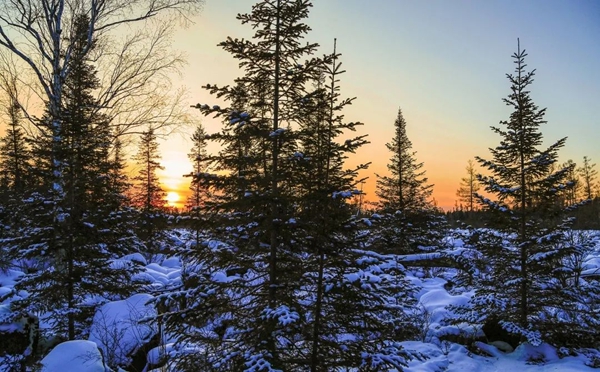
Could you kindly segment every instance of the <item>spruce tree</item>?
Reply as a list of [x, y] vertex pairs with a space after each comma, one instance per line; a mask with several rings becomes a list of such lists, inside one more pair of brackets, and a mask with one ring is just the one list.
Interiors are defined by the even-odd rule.
[[397, 117], [394, 123], [395, 131], [395, 135], [391, 142], [385, 145], [392, 154], [392, 156], [388, 164], [389, 176], [378, 176], [377, 185], [377, 195], [379, 199], [379, 206], [382, 211], [406, 211], [417, 210], [431, 206], [430, 198], [433, 186], [428, 184], [428, 180], [425, 176], [422, 163], [417, 162], [416, 157], [416, 152], [412, 151], [412, 144], [407, 135], [406, 130], [406, 122], [402, 114], [401, 108], [399, 109]]
[[8, 125], [5, 136], [0, 139], [0, 238], [2, 242], [0, 246], [0, 254], [2, 258], [0, 262], [0, 270], [9, 268], [11, 260], [14, 256], [13, 237], [20, 235], [16, 229], [18, 223], [22, 218], [22, 199], [32, 189], [32, 156], [22, 125], [21, 109], [16, 96], [16, 90], [13, 85], [9, 85], [7, 91], [8, 100], [5, 113], [8, 119]]
[[134, 158], [139, 169], [137, 175], [133, 176], [134, 186], [134, 190], [131, 199], [133, 205], [138, 208], [141, 214], [139, 223], [138, 234], [143, 241], [145, 241], [147, 253], [151, 255], [157, 254], [161, 249], [159, 240], [162, 230], [164, 217], [163, 212], [166, 205], [166, 195], [161, 186], [157, 172], [165, 168], [160, 163], [160, 158], [157, 137], [153, 129], [149, 128], [148, 130], [143, 132], [140, 138], [138, 151]]
[[577, 170], [581, 179], [584, 198], [591, 200], [600, 195], [597, 192], [597, 184], [596, 186], [598, 172], [595, 168], [596, 164], [591, 162], [591, 160], [586, 156], [584, 156], [582, 166]]
[[519, 47], [512, 56], [516, 65], [515, 73], [507, 75], [511, 85], [511, 93], [503, 101], [513, 110], [507, 121], [501, 121], [501, 127], [492, 127], [493, 131], [501, 137], [500, 144], [491, 150], [491, 161], [476, 157], [482, 168], [489, 170], [490, 175], [478, 175], [478, 179], [493, 199], [476, 193], [478, 201], [492, 217], [489, 223], [491, 230], [479, 231], [474, 247], [480, 252], [482, 270], [477, 278], [477, 287], [470, 307], [459, 309], [460, 321], [468, 321], [472, 323], [497, 322], [508, 332], [537, 345], [542, 340], [561, 346], [589, 343], [594, 338], [590, 330], [598, 320], [590, 308], [598, 305], [598, 291], [592, 284], [569, 275], [574, 271], [571, 262], [585, 250], [585, 242], [575, 243], [567, 239], [572, 219], [564, 218], [565, 208], [557, 201], [557, 197], [575, 186], [567, 177], [573, 165], [552, 170], [557, 165], [558, 150], [564, 146], [566, 139], [562, 138], [546, 148], [540, 148], [542, 144], [541, 126], [545, 124], [545, 109], [540, 109], [533, 101], [529, 91], [536, 70], [526, 71], [525, 58], [527, 54]]
[[[180, 341], [202, 342], [210, 351], [206, 357], [188, 355], [180, 359], [180, 365], [193, 370], [198, 365], [223, 371], [260, 369], [289, 370], [298, 356], [296, 346], [289, 343], [297, 334], [302, 320], [299, 313], [300, 307], [292, 293], [302, 273], [300, 252], [293, 251], [292, 240], [296, 195], [293, 175], [296, 131], [300, 114], [298, 108], [306, 93], [306, 84], [314, 75], [320, 63], [311, 56], [317, 45], [301, 41], [310, 28], [304, 22], [311, 5], [309, 1], [291, 0], [257, 2], [250, 13], [238, 15], [238, 19], [257, 31], [251, 40], [228, 39], [219, 45], [238, 59], [243, 73], [232, 86], [219, 87], [212, 85], [205, 86], [211, 93], [225, 100], [227, 107], [200, 105], [196, 106], [206, 115], [216, 115], [224, 120], [223, 130], [209, 137], [221, 144], [222, 150], [214, 158], [214, 175], [201, 174], [201, 179], [213, 192], [214, 198], [203, 207], [210, 213], [211, 235], [222, 243], [188, 255], [196, 267], [210, 268], [209, 280], [203, 279], [199, 273], [188, 276], [198, 280], [189, 282], [186, 296], [194, 304], [185, 310], [185, 322], [175, 318], [169, 323], [177, 329], [189, 329], [190, 323], [219, 325], [211, 328], [225, 332], [213, 334], [189, 331]], [[226, 274], [237, 279], [214, 282], [211, 277], [221, 277]], [[204, 298], [197, 297], [210, 288], [211, 296]], [[213, 361], [220, 361], [217, 368]], [[223, 337], [231, 342], [222, 342]]]
[[559, 165], [560, 169], [564, 168], [568, 169], [566, 178], [566, 182], [572, 184], [572, 187], [569, 187], [562, 195], [558, 196], [563, 199], [563, 204], [566, 206], [572, 206], [577, 204], [581, 199], [582, 183], [577, 172], [576, 165], [570, 158], [566, 163]]
[[[358, 368], [375, 371], [393, 368], [401, 369], [407, 356], [395, 341], [403, 340], [396, 332], [395, 325], [406, 322], [401, 307], [388, 300], [402, 297], [403, 306], [411, 305], [411, 286], [402, 279], [403, 272], [395, 265], [390, 265], [391, 257], [383, 258], [365, 250], [368, 238], [364, 231], [371, 223], [370, 219], [356, 217], [349, 202], [359, 192], [356, 185], [362, 181], [357, 174], [369, 165], [363, 164], [353, 168], [345, 168], [345, 158], [367, 143], [364, 134], [339, 142], [340, 135], [355, 131], [362, 123], [345, 121], [342, 112], [354, 99], [341, 99], [339, 80], [343, 72], [334, 41], [334, 54], [323, 57], [323, 73], [317, 76], [314, 83], [315, 89], [303, 103], [301, 111], [304, 115], [299, 133], [299, 150], [294, 155], [297, 171], [295, 175], [299, 209], [293, 221], [295, 231], [293, 238], [298, 250], [303, 252], [304, 270], [308, 270], [302, 278], [300, 287], [306, 289], [297, 294], [307, 306], [302, 313], [307, 315], [308, 350], [298, 351], [299, 356], [307, 352], [306, 363], [297, 363], [296, 370], [324, 371]], [[371, 275], [381, 280], [374, 284], [368, 284]], [[340, 334], [353, 335], [343, 341], [338, 338]]]
[[459, 198], [460, 202], [467, 206], [467, 210], [470, 212], [474, 211], [476, 207], [476, 203], [474, 194], [480, 190], [480, 186], [476, 178], [476, 173], [473, 161], [469, 159], [466, 169], [467, 173], [466, 177], [461, 178], [460, 186], [456, 194]]
[[379, 198], [378, 211], [384, 216], [378, 232], [377, 249], [383, 252], [399, 254], [430, 252], [440, 246], [445, 226], [444, 220], [431, 200], [433, 185], [429, 184], [423, 168], [423, 163], [416, 160], [416, 152], [412, 151], [412, 144], [406, 133], [406, 122], [400, 109], [394, 124], [395, 128], [395, 135], [390, 143], [386, 145], [392, 156], [388, 164], [389, 176], [378, 176], [376, 194]]
[[200, 243], [201, 229], [207, 227], [205, 221], [203, 211], [206, 211], [205, 204], [210, 198], [210, 189], [203, 180], [202, 174], [206, 174], [209, 169], [209, 162], [210, 162], [206, 148], [207, 144], [207, 135], [202, 124], [199, 123], [191, 138], [193, 146], [188, 156], [193, 165], [193, 171], [185, 177], [191, 177], [192, 181], [190, 186], [191, 194], [187, 199], [186, 206], [192, 219], [191, 227], [194, 232], [194, 246], [199, 247]]
[[104, 116], [98, 113], [96, 101], [93, 94], [99, 83], [95, 70], [87, 55], [87, 16], [82, 15], [77, 18], [71, 37], [75, 39], [69, 66], [71, 72], [65, 81], [61, 114], [61, 148], [52, 148], [53, 141], [42, 131], [35, 145], [42, 154], [52, 153], [54, 157], [58, 156], [63, 168], [63, 196], [57, 209], [62, 212], [56, 218], [54, 205], [48, 201], [55, 191], [50, 190], [34, 193], [25, 200], [26, 217], [20, 226], [17, 251], [19, 260], [38, 263], [14, 286], [18, 291], [25, 290], [29, 297], [19, 298], [12, 302], [17, 313], [42, 313], [52, 332], [55, 336], [73, 339], [85, 336], [96, 307], [108, 300], [128, 295], [132, 288], [131, 277], [136, 271], [132, 264], [111, 265], [122, 253], [121, 246], [114, 243], [115, 237], [109, 217], [115, 207], [110, 203], [111, 193], [108, 185], [110, 164], [109, 153], [111, 138], [108, 122]]
[[3, 180], [3, 183], [9, 192], [14, 195], [23, 195], [27, 188], [27, 184], [30, 183], [31, 155], [30, 150], [26, 142], [25, 135], [22, 126], [22, 118], [20, 112], [20, 106], [14, 97], [9, 97], [10, 101], [6, 109], [6, 113], [9, 119], [8, 126], [5, 136], [0, 139], [0, 168], [1, 172], [0, 176]]
[[134, 158], [139, 169], [138, 174], [132, 179], [136, 181], [134, 194], [132, 197], [132, 203], [144, 212], [153, 212], [162, 210], [166, 204], [165, 194], [160, 184], [157, 172], [164, 169], [160, 162], [160, 158], [157, 137], [153, 129], [151, 128], [141, 134], [138, 152]]
[[203, 202], [208, 196], [206, 191], [198, 181], [201, 177], [193, 177], [195, 175], [207, 172], [208, 154], [206, 150], [207, 142], [207, 135], [202, 124], [198, 124], [196, 129], [191, 138], [192, 140], [193, 146], [188, 156], [193, 165], [193, 172], [189, 175], [193, 176], [190, 188], [192, 193], [188, 198], [186, 205], [190, 210], [192, 212], [199, 209]]

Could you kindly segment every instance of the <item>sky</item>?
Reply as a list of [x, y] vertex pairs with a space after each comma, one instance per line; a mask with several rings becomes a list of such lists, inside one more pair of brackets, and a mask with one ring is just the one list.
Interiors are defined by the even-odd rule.
[[[423, 1], [391, 0], [314, 0], [310, 16], [305, 22], [313, 29], [305, 40], [321, 44], [320, 54], [331, 53], [334, 37], [346, 72], [341, 78], [342, 96], [358, 98], [345, 112], [346, 120], [365, 122], [359, 134], [368, 134], [370, 143], [349, 160], [349, 165], [371, 161], [373, 165], [363, 174], [370, 177], [364, 188], [368, 200], [375, 200], [375, 174], [385, 174], [390, 154], [384, 146], [393, 137], [395, 120], [400, 107], [407, 122], [407, 131], [418, 161], [423, 162], [430, 183], [434, 184], [434, 196], [439, 206], [448, 209], [455, 205], [456, 192], [468, 161], [476, 156], [489, 157], [489, 148], [498, 145], [500, 138], [489, 129], [509, 117], [510, 110], [501, 100], [511, 92], [506, 75], [515, 69], [511, 55], [517, 50], [517, 37], [529, 55], [526, 60], [529, 68], [536, 68], [536, 77], [530, 91], [537, 106], [547, 108], [547, 124], [541, 129], [547, 145], [567, 135], [567, 144], [560, 152], [561, 160], [573, 159], [578, 165], [586, 155], [600, 164], [600, 1], [588, 0], [431, 0]], [[216, 45], [227, 37], [250, 38], [253, 30], [235, 20], [236, 13], [250, 12], [253, 0], [206, 0], [203, 11], [192, 19], [194, 25], [177, 31], [172, 48], [186, 53], [188, 64], [174, 83], [188, 89], [189, 103], [220, 103], [200, 88], [206, 83], [231, 84], [241, 73], [235, 60]], [[180, 177], [192, 169], [186, 157], [192, 144], [185, 133], [192, 133], [193, 127], [168, 137], [161, 145], [164, 167], [163, 180], [166, 191], [185, 193], [190, 179]], [[194, 112], [209, 133], [218, 131], [221, 123], [202, 116]]]

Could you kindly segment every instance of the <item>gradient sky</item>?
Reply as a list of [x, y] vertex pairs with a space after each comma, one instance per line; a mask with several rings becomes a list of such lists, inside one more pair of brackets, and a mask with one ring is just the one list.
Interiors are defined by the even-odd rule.
[[[441, 207], [449, 208], [454, 205], [456, 191], [468, 160], [476, 156], [489, 157], [488, 148], [498, 145], [500, 139], [488, 128], [509, 117], [510, 109], [501, 101], [509, 92], [510, 84], [504, 75], [515, 69], [511, 56], [517, 49], [517, 37], [529, 54], [527, 65], [538, 70], [531, 90], [534, 101], [539, 107], [547, 107], [547, 125], [542, 128], [546, 145], [568, 135], [567, 146], [560, 152], [562, 160], [572, 159], [580, 164], [584, 154], [600, 164], [600, 1], [588, 0], [428, 0], [424, 1], [388, 0], [316, 0], [307, 23], [313, 28], [307, 40], [321, 44], [320, 54], [331, 52], [334, 37], [338, 39], [338, 50], [347, 73], [341, 77], [342, 96], [358, 98], [345, 112], [346, 120], [365, 122], [362, 133], [368, 133], [370, 142], [349, 163], [372, 161], [365, 187], [368, 199], [374, 199], [375, 173], [384, 174], [390, 155], [384, 145], [393, 137], [393, 124], [400, 106], [407, 122], [407, 131], [418, 161], [424, 162], [430, 182], [434, 184], [434, 196]], [[220, 103], [199, 87], [207, 83], [230, 84], [240, 73], [235, 59], [215, 45], [229, 36], [250, 38], [252, 30], [235, 19], [236, 14], [250, 11], [253, 0], [207, 0], [204, 9], [189, 28], [177, 32], [173, 47], [186, 53], [189, 64], [174, 82], [189, 89], [190, 103]], [[173, 134], [162, 145], [163, 164], [166, 168], [163, 177], [167, 191], [183, 191], [190, 180], [179, 177], [191, 169], [186, 156], [192, 143], [184, 135]], [[208, 118], [201, 118], [209, 134], [217, 131], [221, 123]]]

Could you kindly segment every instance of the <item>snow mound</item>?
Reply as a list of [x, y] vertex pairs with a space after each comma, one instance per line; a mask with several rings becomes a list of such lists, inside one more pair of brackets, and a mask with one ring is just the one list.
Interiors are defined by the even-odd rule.
[[177, 257], [169, 257], [162, 262], [161, 266], [167, 268], [176, 269], [181, 267], [181, 260]]
[[455, 296], [450, 294], [442, 288], [437, 289], [433, 289], [421, 296], [420, 302], [423, 306], [431, 315], [432, 322], [437, 323], [442, 323], [445, 317], [447, 317], [450, 313], [444, 306], [451, 305], [459, 306], [468, 304], [469, 297], [462, 294]]
[[447, 371], [450, 363], [447, 356], [442, 351], [439, 347], [430, 343], [425, 343], [414, 341], [407, 341], [401, 343], [404, 349], [421, 354], [427, 357], [425, 360], [413, 359], [409, 362], [409, 368], [405, 369], [405, 372], [424, 372]]
[[94, 342], [82, 340], [68, 341], [56, 346], [42, 361], [42, 372], [105, 372], [106, 370], [102, 361], [102, 356], [97, 346]]
[[137, 294], [125, 300], [110, 302], [102, 306], [96, 313], [94, 317], [89, 340], [95, 342], [103, 352], [106, 358], [111, 364], [128, 365], [130, 356], [156, 334], [156, 330], [151, 325], [139, 322], [144, 319], [158, 315], [156, 310], [152, 304], [146, 304], [155, 297], [148, 294]]

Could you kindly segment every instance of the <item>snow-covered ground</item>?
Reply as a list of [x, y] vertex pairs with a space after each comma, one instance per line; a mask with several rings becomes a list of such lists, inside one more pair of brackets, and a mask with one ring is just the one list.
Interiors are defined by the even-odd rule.
[[[535, 347], [528, 344], [521, 345], [511, 352], [503, 352], [495, 347], [480, 342], [476, 344], [481, 352], [476, 354], [461, 345], [439, 340], [438, 336], [457, 331], [443, 322], [449, 313], [445, 306], [466, 304], [474, 292], [468, 288], [454, 288], [449, 292], [444, 285], [454, 276], [451, 271], [438, 272], [435, 277], [416, 270], [409, 273], [409, 280], [421, 288], [417, 295], [423, 314], [425, 328], [422, 341], [408, 341], [403, 343], [404, 349], [413, 350], [425, 356], [424, 360], [413, 359], [409, 364], [408, 372], [469, 371], [475, 372], [510, 371], [518, 372], [539, 371], [595, 371], [585, 364], [590, 362], [585, 355], [563, 356], [554, 348], [546, 344]], [[94, 318], [89, 340], [64, 342], [55, 347], [42, 361], [44, 372], [97, 372], [110, 371], [103, 366], [109, 355], [121, 364], [134, 352], [156, 334], [156, 327], [140, 321], [157, 314], [151, 302], [154, 297], [149, 293], [139, 293], [125, 300], [110, 302], [101, 307]], [[180, 282], [181, 262], [177, 257], [160, 258], [155, 262], [148, 262], [140, 255], [132, 255], [123, 259], [142, 262], [146, 269], [138, 275], [150, 281], [149, 291], [153, 292]], [[9, 292], [20, 274], [14, 270], [0, 274], [0, 294]], [[160, 356], [170, 351], [170, 344], [147, 352], [147, 360], [152, 364], [156, 363]], [[586, 271], [600, 271], [600, 256], [597, 252], [587, 258], [585, 263]], [[7, 359], [0, 355], [0, 372], [9, 371]], [[18, 330], [16, 325], [0, 324], [0, 331]], [[8, 304], [0, 304], [0, 320]], [[457, 240], [456, 248], [462, 244]], [[148, 365], [146, 371], [151, 371]]]

